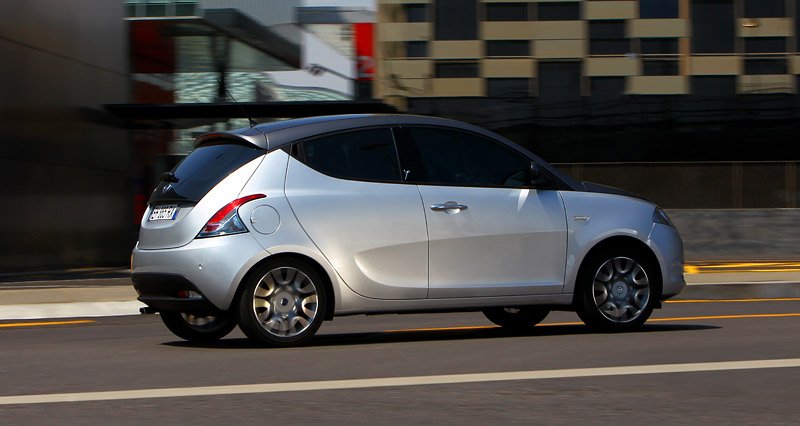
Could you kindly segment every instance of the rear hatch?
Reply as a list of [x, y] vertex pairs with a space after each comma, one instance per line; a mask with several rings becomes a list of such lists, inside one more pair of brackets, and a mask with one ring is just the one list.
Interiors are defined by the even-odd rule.
[[258, 166], [266, 151], [255, 146], [227, 139], [205, 141], [180, 162], [173, 170], [162, 175], [162, 180], [152, 194], [146, 211], [142, 219], [138, 245], [139, 249], [159, 249], [179, 247], [190, 243], [209, 219], [218, 209], [234, 199]]

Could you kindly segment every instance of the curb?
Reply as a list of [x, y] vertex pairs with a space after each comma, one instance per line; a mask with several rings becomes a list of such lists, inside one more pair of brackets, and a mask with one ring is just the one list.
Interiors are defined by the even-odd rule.
[[693, 284], [687, 285], [683, 291], [677, 296], [673, 298], [677, 300], [686, 299], [736, 299], [759, 298], [791, 298], [800, 297], [800, 283], [794, 282], [747, 282], [745, 283], [715, 283]]

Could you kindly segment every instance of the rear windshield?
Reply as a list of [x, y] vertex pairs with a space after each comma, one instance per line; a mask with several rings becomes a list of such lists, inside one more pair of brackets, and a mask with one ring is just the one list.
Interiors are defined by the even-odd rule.
[[149, 201], [150, 205], [156, 202], [184, 201], [197, 202], [217, 184], [230, 174], [245, 164], [265, 153], [263, 149], [247, 145], [224, 143], [211, 143], [199, 147], [194, 150], [171, 171], [175, 178], [162, 181], [153, 193]]

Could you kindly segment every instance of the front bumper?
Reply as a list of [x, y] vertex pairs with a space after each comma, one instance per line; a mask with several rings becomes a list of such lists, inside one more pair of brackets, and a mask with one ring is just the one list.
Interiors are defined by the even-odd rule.
[[680, 293], [685, 288], [686, 284], [683, 274], [684, 268], [684, 258], [683, 243], [677, 230], [673, 227], [660, 224], [654, 224], [649, 237], [650, 245], [658, 258], [661, 267], [662, 277], [662, 300], [666, 300]]
[[[265, 251], [249, 233], [194, 240], [185, 246], [174, 248], [151, 250], [134, 249], [132, 261], [132, 277], [141, 301], [158, 310], [172, 310], [187, 311], [186, 308], [228, 310], [236, 291], [239, 282], [250, 266], [265, 255]], [[203, 298], [187, 298], [175, 297], [179, 291], [194, 291]]]

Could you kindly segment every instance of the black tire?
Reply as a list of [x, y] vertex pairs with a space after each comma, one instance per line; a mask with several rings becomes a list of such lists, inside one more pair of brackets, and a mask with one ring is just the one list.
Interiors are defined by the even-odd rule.
[[537, 324], [544, 320], [549, 313], [551, 309], [537, 306], [525, 306], [523, 307], [503, 308], [501, 307], [484, 309], [482, 312], [491, 322], [506, 329], [514, 331], [522, 331], [531, 329]]
[[[641, 327], [651, 315], [660, 298], [661, 292], [661, 273], [656, 263], [648, 256], [636, 250], [628, 248], [610, 248], [598, 252], [587, 258], [581, 269], [576, 283], [575, 306], [577, 314], [586, 325], [598, 330], [610, 332], [628, 331]], [[629, 264], [631, 272], [625, 272]], [[637, 271], [636, 265], [642, 270]]]
[[163, 322], [170, 331], [177, 336], [188, 341], [198, 343], [208, 343], [216, 341], [228, 335], [236, 326], [235, 319], [230, 315], [226, 313], [221, 313], [213, 316], [209, 316], [186, 314], [178, 312], [161, 312], [160, 316]]
[[243, 285], [238, 302], [238, 322], [242, 331], [252, 340], [273, 347], [286, 347], [299, 345], [305, 342], [315, 334], [325, 319], [328, 296], [326, 287], [322, 277], [313, 267], [306, 262], [295, 259], [277, 259], [263, 264], [249, 276]]

